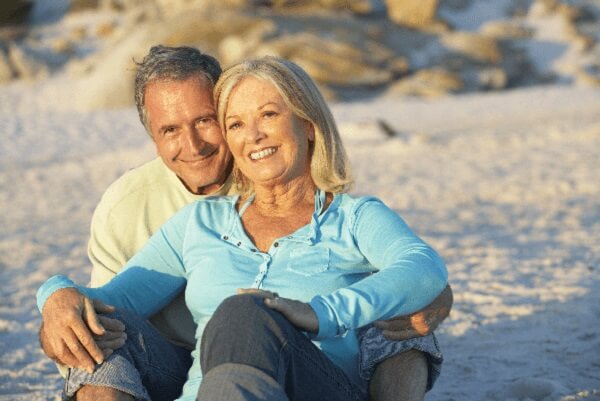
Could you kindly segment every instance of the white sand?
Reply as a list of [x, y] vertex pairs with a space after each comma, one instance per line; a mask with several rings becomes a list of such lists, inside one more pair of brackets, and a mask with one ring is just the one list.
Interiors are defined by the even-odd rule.
[[[462, 96], [434, 101], [393, 99], [334, 105], [356, 173], [355, 193], [376, 194], [397, 210], [446, 259], [456, 299], [453, 312], [438, 333], [447, 358], [441, 379], [427, 400], [600, 400], [600, 303], [598, 271], [600, 264], [600, 91], [562, 87], [545, 87], [495, 94]], [[39, 321], [33, 292], [48, 276], [62, 271], [85, 283], [89, 271], [86, 253], [87, 232], [92, 211], [105, 187], [127, 169], [153, 157], [153, 149], [133, 109], [89, 112], [58, 110], [49, 98], [46, 106], [27, 108], [28, 104], [40, 104], [35, 87], [14, 86], [0, 92], [0, 130], [3, 140], [0, 146], [0, 278], [2, 282], [0, 312], [0, 400], [58, 400], [59, 378], [52, 363], [39, 352], [36, 337]], [[381, 117], [398, 132], [398, 138], [388, 139], [375, 121]]]
[[[446, 260], [455, 296], [454, 311], [437, 333], [446, 357], [441, 378], [427, 398], [431, 401], [529, 400], [544, 401], [600, 400], [600, 114], [600, 90], [568, 86], [550, 86], [497, 93], [466, 95], [433, 101], [390, 99], [333, 105], [357, 176], [354, 193], [376, 195], [398, 211], [414, 230], [434, 246]], [[40, 321], [34, 298], [36, 288], [52, 274], [67, 273], [80, 282], [86, 282], [90, 271], [86, 248], [91, 213], [104, 189], [125, 171], [153, 157], [154, 150], [133, 109], [110, 111], [87, 111], [85, 100], [94, 96], [94, 87], [63, 74], [33, 85], [16, 83], [0, 87], [0, 390], [0, 400], [58, 400], [61, 384], [54, 366], [38, 349], [37, 332]], [[580, 51], [567, 43], [559, 20], [532, 13], [526, 21], [538, 36], [525, 47], [539, 70], [567, 76], [580, 60]], [[502, 18], [511, 1], [477, 1], [465, 10], [444, 15], [457, 29], [478, 30], [484, 23]], [[397, 132], [396, 138], [387, 137], [377, 122], [381, 118]]]

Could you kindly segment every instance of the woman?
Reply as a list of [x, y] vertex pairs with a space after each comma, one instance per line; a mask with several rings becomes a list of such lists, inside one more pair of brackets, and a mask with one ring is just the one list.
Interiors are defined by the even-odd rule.
[[[233, 399], [230, 391], [248, 399], [321, 399], [366, 400], [366, 383], [358, 374], [359, 347], [356, 330], [378, 320], [415, 311], [429, 304], [446, 286], [447, 270], [438, 255], [410, 231], [404, 222], [381, 202], [371, 197], [353, 198], [344, 194], [350, 183], [348, 162], [330, 111], [312, 80], [295, 64], [274, 57], [240, 63], [224, 72], [214, 90], [221, 128], [235, 161], [234, 175], [240, 196], [208, 199], [181, 209], [127, 265], [123, 272], [104, 287], [93, 289], [77, 286], [63, 276], [52, 277], [39, 291], [39, 308], [57, 288], [75, 287], [85, 295], [133, 312], [147, 318], [165, 305], [185, 287], [187, 304], [198, 326], [199, 347], [193, 352], [194, 362], [180, 400], [203, 399]], [[239, 288], [247, 295], [233, 296]]]

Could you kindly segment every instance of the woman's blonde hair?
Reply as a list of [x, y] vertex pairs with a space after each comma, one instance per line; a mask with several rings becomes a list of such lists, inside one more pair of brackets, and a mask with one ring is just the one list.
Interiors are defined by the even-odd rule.
[[[311, 123], [315, 137], [310, 165], [312, 178], [317, 187], [326, 192], [339, 193], [347, 192], [352, 182], [350, 171], [350, 164], [333, 117], [331, 112], [315, 83], [303, 69], [291, 61], [274, 57], [268, 56], [263, 58], [244, 61], [225, 70], [216, 84], [214, 91], [214, 99], [223, 135], [226, 135], [225, 114], [232, 91], [244, 78], [251, 76], [270, 82], [275, 86], [292, 112], [299, 117]], [[233, 172], [233, 180], [240, 194], [247, 195], [253, 191], [252, 183], [242, 175], [238, 167], [234, 163]]]

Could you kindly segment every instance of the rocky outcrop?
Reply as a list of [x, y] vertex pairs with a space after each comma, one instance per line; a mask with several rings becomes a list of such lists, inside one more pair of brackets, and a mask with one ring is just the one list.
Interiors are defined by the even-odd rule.
[[5, 25], [17, 25], [23, 23], [27, 18], [32, 8], [33, 4], [33, 0], [2, 0], [0, 3], [0, 26]]
[[436, 21], [436, 16], [438, 4], [438, 0], [385, 0], [388, 12], [388, 17], [394, 22], [399, 25], [417, 29], [429, 27]]
[[407, 96], [416, 96], [430, 98], [439, 97], [458, 92], [464, 87], [464, 83], [459, 75], [441, 68], [433, 68], [431, 69], [424, 69], [417, 72], [392, 84], [386, 92], [386, 96], [396, 96], [400, 95]]

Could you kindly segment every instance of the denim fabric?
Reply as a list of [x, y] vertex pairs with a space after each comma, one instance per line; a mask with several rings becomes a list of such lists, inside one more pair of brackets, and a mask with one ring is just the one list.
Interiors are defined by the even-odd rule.
[[191, 364], [191, 356], [189, 350], [175, 345], [164, 339], [152, 325], [137, 315], [123, 311], [119, 311], [108, 316], [118, 319], [124, 323], [126, 327], [127, 339], [126, 344], [111, 355], [90, 374], [86, 370], [70, 369], [65, 382], [63, 400], [74, 400], [75, 393], [84, 385], [92, 385], [113, 388], [133, 396], [135, 400], [152, 401], [171, 401], [179, 396], [184, 383], [187, 377], [187, 372]]
[[360, 347], [359, 362], [360, 374], [363, 379], [370, 380], [378, 363], [393, 356], [412, 349], [418, 350], [424, 353], [427, 361], [428, 371], [428, 376], [427, 391], [431, 390], [437, 379], [441, 373], [441, 368], [443, 361], [443, 356], [441, 352], [436, 338], [433, 333], [426, 336], [414, 338], [402, 341], [395, 341], [385, 338], [382, 333], [382, 330], [370, 325], [360, 330], [358, 335]]
[[281, 314], [266, 307], [262, 298], [249, 295], [241, 295], [228, 298], [220, 305], [206, 326], [201, 342], [201, 366], [204, 377], [212, 377], [209, 381], [202, 381], [197, 401], [255, 401], [262, 400], [265, 393], [274, 395], [273, 399], [281, 399], [283, 391], [290, 401], [366, 401], [366, 395], [358, 387], [354, 385], [341, 368], [337, 366], [302, 333], [297, 329]]

